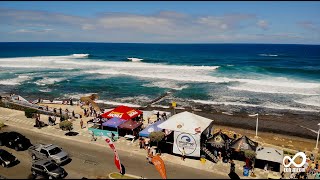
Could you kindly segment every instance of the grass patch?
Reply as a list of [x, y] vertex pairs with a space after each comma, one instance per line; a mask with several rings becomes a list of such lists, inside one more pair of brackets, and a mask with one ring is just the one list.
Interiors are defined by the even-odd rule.
[[6, 126], [4, 123], [0, 121], [0, 129]]
[[295, 153], [292, 153], [294, 152], [284, 150], [284, 154], [287, 155], [295, 155]]
[[110, 176], [115, 179], [138, 179], [130, 176], [123, 175], [123, 176], [119, 173], [111, 173]]

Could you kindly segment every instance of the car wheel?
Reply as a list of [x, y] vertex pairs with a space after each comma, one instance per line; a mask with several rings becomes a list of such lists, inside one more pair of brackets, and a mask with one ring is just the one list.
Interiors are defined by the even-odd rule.
[[55, 179], [51, 176], [49, 176], [49, 179]]
[[1, 165], [4, 167], [6, 167], [6, 165], [3, 161]]
[[36, 160], [36, 157], [33, 153], [32, 158], [34, 160]]
[[14, 149], [17, 151], [19, 150], [19, 147], [17, 146], [16, 145]]

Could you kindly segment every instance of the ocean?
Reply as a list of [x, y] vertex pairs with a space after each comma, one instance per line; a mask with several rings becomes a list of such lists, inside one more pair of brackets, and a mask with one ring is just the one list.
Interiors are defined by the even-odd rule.
[[138, 107], [171, 90], [172, 94], [156, 104], [160, 106], [169, 106], [172, 101], [176, 101], [178, 106], [184, 107], [200, 105], [224, 106], [226, 111], [255, 111], [259, 109], [276, 111], [283, 110], [297, 112], [304, 112], [319, 113], [320, 109], [320, 45], [254, 44], [145, 44], [123, 43], [71, 43], [63, 42], [15, 43], [0, 43], [0, 93], [13, 93], [21, 95], [31, 101], [38, 98], [49, 99], [55, 99], [78, 98], [84, 95], [95, 93], [99, 95], [98, 103], [111, 104], [123, 104]]

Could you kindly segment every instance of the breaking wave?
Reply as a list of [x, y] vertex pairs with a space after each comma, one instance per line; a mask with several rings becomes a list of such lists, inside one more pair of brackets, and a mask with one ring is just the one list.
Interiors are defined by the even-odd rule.
[[25, 81], [32, 79], [30, 76], [20, 75], [16, 78], [7, 79], [3, 80], [0, 80], [0, 84], [5, 85], [19, 85]]
[[66, 78], [52, 78], [44, 77], [44, 78], [35, 82], [35, 84], [42, 86], [53, 84], [58, 83], [56, 82], [60, 82], [66, 80]]

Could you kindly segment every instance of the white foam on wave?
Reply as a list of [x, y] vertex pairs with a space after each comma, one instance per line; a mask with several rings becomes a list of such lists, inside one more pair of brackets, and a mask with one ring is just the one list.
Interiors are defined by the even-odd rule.
[[143, 60], [144, 59], [137, 58], [131, 57], [133, 58], [126, 58], [129, 60], [133, 62], [139, 62]]
[[49, 89], [39, 89], [40, 92], [51, 92], [53, 90]]
[[101, 100], [97, 100], [94, 102], [98, 103], [110, 105], [114, 105], [118, 106], [122, 105], [130, 107], [141, 107], [140, 105], [128, 103], [119, 102], [111, 101]]
[[132, 101], [137, 102], [148, 102], [152, 100], [152, 99], [146, 96], [131, 96], [129, 97], [124, 97], [116, 99], [114, 100], [119, 101], [129, 101], [134, 102]]
[[88, 55], [90, 54], [72, 54], [73, 57], [81, 58], [86, 57], [90, 56]]
[[240, 91], [247, 91], [261, 93], [283, 94], [289, 94], [308, 95], [318, 95], [320, 94], [320, 90], [317, 88], [307, 88], [303, 89], [299, 88], [281, 87], [264, 85], [258, 85], [247, 83], [236, 86], [232, 87], [233, 86], [228, 86], [229, 89]]
[[313, 106], [320, 107], [320, 96], [314, 96], [305, 98], [302, 99], [294, 100], [296, 103], [300, 103], [301, 104]]
[[58, 83], [56, 82], [60, 82], [66, 80], [66, 78], [52, 78], [44, 77], [44, 78], [39, 80], [34, 83], [41, 86], [43, 86], [53, 84]]
[[147, 87], [156, 87], [165, 88], [177, 90], [181, 90], [190, 87], [187, 85], [180, 86], [176, 83], [171, 81], [154, 81], [156, 82], [152, 82], [147, 84], [143, 84], [142, 86]]
[[93, 94], [98, 94], [96, 93], [71, 93], [69, 94], [64, 94], [63, 97], [65, 98], [80, 99], [80, 98], [85, 96], [89, 96]]
[[263, 79], [258, 80], [250, 79], [240, 79], [236, 80], [243, 83], [238, 85], [232, 86], [228, 86], [229, 89], [241, 91], [246, 91], [262, 93], [269, 93], [290, 94], [311, 95], [319, 95], [320, 93], [320, 82], [304, 82], [293, 80], [287, 78], [281, 77], [266, 77]]
[[292, 107], [284, 105], [277, 104], [268, 102], [260, 105], [244, 103], [240, 102], [219, 102], [215, 101], [201, 100], [189, 100], [198, 103], [204, 104], [221, 105], [241, 106], [248, 107], [259, 107], [271, 109], [286, 110], [298, 111], [309, 112], [318, 112], [319, 110], [312, 109], [308, 108], [304, 108]]
[[264, 56], [273, 57], [277, 57], [279, 55], [275, 54], [259, 54], [259, 56]]
[[[34, 57], [12, 58], [0, 58], [0, 65], [18, 66], [23, 67], [25, 63], [28, 66], [34, 67], [36, 66], [45, 69], [49, 68], [62, 69], [72, 69], [76, 67], [81, 72], [77, 72], [77, 74], [82, 73], [99, 74], [105, 77], [116, 76], [131, 76], [146, 79], [156, 79], [162, 81], [171, 80], [169, 81], [206, 83], [224, 83], [237, 82], [244, 83], [237, 86], [229, 86], [230, 89], [237, 90], [251, 91], [265, 93], [303, 94], [308, 95], [315, 95], [320, 93], [317, 89], [320, 89], [320, 83], [296, 81], [285, 78], [265, 77], [257, 77], [258, 79], [249, 79], [226, 77], [216, 77], [211, 75], [212, 72], [216, 70], [220, 66], [198, 66], [176, 65], [171, 65], [155, 63], [146, 63], [142, 62], [138, 63], [126, 62], [91, 60], [75, 58], [72, 54], [71, 56], [52, 56]], [[171, 85], [167, 85], [164, 83], [158, 83], [154, 84], [148, 84], [145, 86], [153, 86], [169, 88], [180, 90], [186, 88], [186, 86], [182, 87]], [[78, 56], [83, 56], [87, 54], [83, 54]]]
[[1, 80], [0, 79], [0, 84], [5, 85], [20, 85], [22, 82], [32, 79], [30, 76], [22, 75], [17, 76], [19, 77], [9, 79]]
[[229, 78], [220, 78], [207, 75], [208, 72], [202, 72], [189, 70], [179, 71], [166, 69], [168, 70], [161, 70], [153, 69], [149, 69], [139, 70], [135, 69], [129, 70], [114, 70], [110, 69], [106, 70], [94, 70], [84, 71], [85, 73], [100, 74], [108, 75], [127, 76], [131, 76], [143, 78], [154, 79], [160, 79], [165, 80], [163, 79], [185, 82], [204, 82], [221, 83], [233, 81]]

